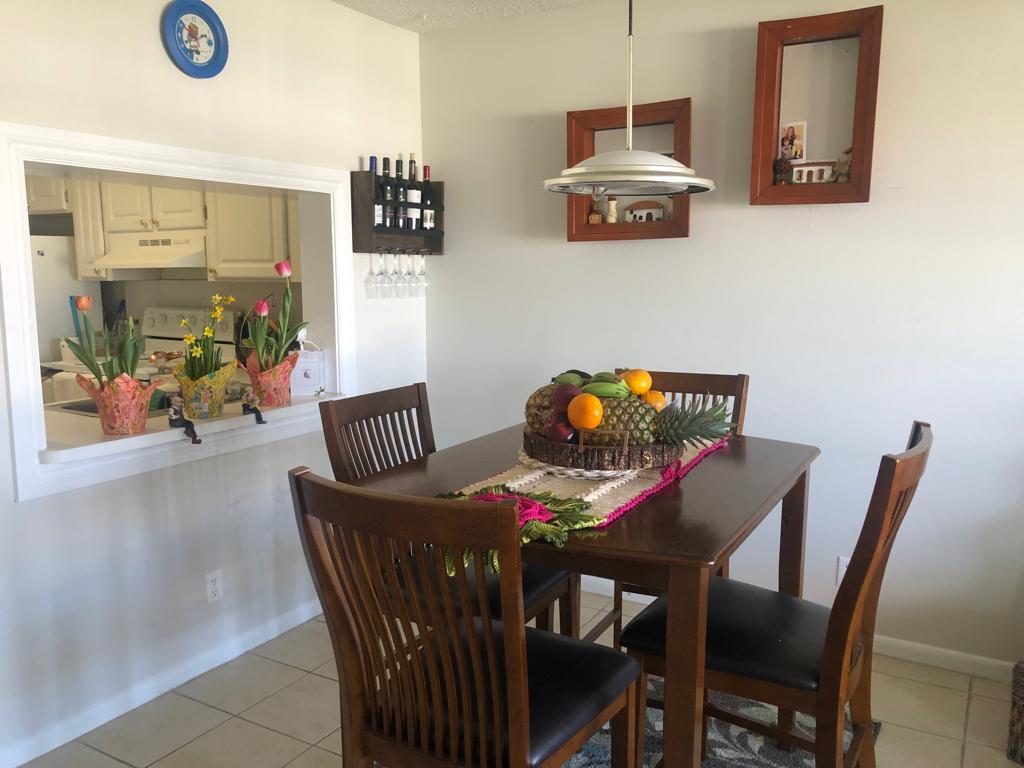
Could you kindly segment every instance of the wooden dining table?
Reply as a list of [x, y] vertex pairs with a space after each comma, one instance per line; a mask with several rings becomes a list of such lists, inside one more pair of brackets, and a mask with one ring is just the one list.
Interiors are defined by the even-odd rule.
[[[708, 583], [719, 564], [726, 561], [778, 504], [782, 503], [778, 590], [798, 597], [802, 594], [809, 467], [820, 452], [816, 447], [755, 437], [737, 436], [723, 449], [709, 455], [683, 479], [646, 500], [606, 528], [573, 532], [564, 548], [536, 542], [523, 546], [524, 560], [581, 573], [659, 588], [668, 593], [668, 627], [664, 709], [664, 765], [668, 768], [698, 768], [701, 758]], [[516, 464], [523, 428], [521, 424], [465, 442], [358, 481], [359, 485], [376, 490], [427, 497], [454, 491], [490, 477]]]

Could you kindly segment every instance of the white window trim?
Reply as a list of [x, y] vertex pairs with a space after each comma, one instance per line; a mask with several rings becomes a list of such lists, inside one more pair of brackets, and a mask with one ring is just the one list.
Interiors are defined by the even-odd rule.
[[39, 454], [47, 448], [36, 336], [36, 318], [25, 184], [25, 162], [42, 162], [96, 169], [326, 193], [331, 196], [334, 288], [333, 327], [335, 349], [326, 349], [325, 372], [327, 392], [356, 392], [355, 300], [350, 222], [350, 180], [348, 171], [285, 163], [27, 125], [0, 122], [0, 203], [0, 288], [3, 304], [5, 391], [16, 500], [26, 500], [122, 477], [318, 430], [320, 425], [312, 403], [280, 413], [275, 424], [242, 426], [213, 433], [196, 452], [176, 442], [150, 446], [133, 458], [132, 438], [125, 438], [125, 454], [96, 461], [41, 463]]

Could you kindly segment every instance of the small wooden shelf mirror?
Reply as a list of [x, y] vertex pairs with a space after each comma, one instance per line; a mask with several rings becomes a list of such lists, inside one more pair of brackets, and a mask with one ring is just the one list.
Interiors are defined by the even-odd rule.
[[[688, 237], [690, 205], [688, 194], [647, 198], [637, 197], [622, 197], [614, 200], [576, 195], [567, 195], [567, 240], [575, 241], [631, 240]], [[634, 129], [633, 148], [666, 154], [690, 167], [690, 141], [691, 107], [690, 98], [634, 105], [633, 118]], [[625, 143], [626, 107], [567, 112], [567, 167], [572, 166], [600, 152], [623, 148]]]
[[883, 6], [802, 18], [761, 22], [758, 30], [750, 204], [801, 204], [867, 202], [869, 197], [883, 11]]

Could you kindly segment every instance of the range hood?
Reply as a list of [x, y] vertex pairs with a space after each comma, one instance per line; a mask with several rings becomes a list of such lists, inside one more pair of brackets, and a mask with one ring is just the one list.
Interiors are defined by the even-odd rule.
[[93, 263], [97, 268], [126, 269], [146, 268], [163, 269], [185, 267], [206, 267], [206, 231], [202, 229], [161, 231], [142, 233], [113, 233], [106, 236], [107, 253]]

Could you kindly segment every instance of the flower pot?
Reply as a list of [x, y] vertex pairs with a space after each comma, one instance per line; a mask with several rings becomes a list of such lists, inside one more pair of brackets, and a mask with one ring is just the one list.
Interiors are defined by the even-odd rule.
[[297, 351], [290, 354], [283, 361], [272, 368], [260, 372], [255, 351], [249, 354], [246, 364], [246, 370], [249, 375], [254, 393], [259, 400], [261, 406], [282, 406], [290, 404], [291, 396], [291, 374], [299, 355]]
[[186, 416], [190, 419], [212, 419], [220, 416], [223, 411], [225, 396], [225, 388], [237, 364], [234, 359], [217, 370], [199, 379], [191, 379], [184, 374], [184, 366], [178, 366], [174, 372], [180, 388]]
[[146, 427], [151, 397], [159, 385], [159, 381], [146, 386], [123, 373], [111, 381], [100, 387], [93, 378], [77, 374], [76, 380], [80, 387], [90, 395], [96, 404], [103, 432], [108, 435], [132, 435], [144, 433]]

